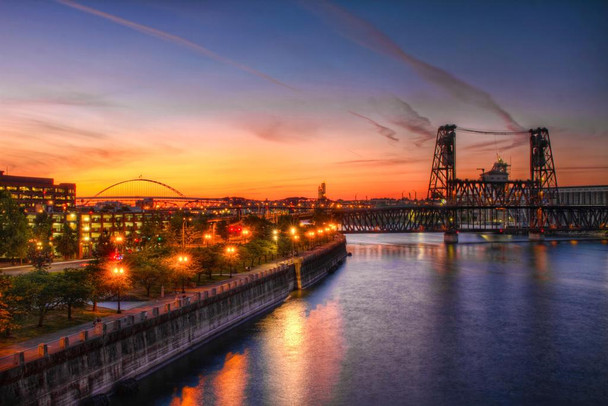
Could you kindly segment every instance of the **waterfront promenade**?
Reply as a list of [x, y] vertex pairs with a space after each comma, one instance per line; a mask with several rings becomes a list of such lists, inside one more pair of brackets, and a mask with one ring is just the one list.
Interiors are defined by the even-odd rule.
[[[39, 357], [45, 351], [38, 346], [46, 344], [46, 350], [49, 354], [56, 352], [62, 348], [61, 341], [64, 337], [68, 337], [70, 343], [79, 342], [84, 331], [89, 338], [100, 334], [100, 329], [96, 329], [92, 322], [89, 322], [40, 336], [4, 347], [0, 349], [0, 371], [8, 369], [15, 365], [15, 354], [24, 352], [24, 362]], [[123, 310], [121, 314], [113, 314], [101, 318], [98, 325], [109, 324], [133, 316], [141, 315], [143, 311], [151, 315], [154, 308], [166, 308], [167, 304], [174, 308], [178, 301], [190, 298], [190, 302], [198, 293], [202, 295], [211, 293], [213, 289], [221, 290], [237, 281], [291, 262], [294, 258], [282, 258], [282, 259], [256, 266], [250, 271], [234, 274], [232, 278], [195, 288], [189, 289], [184, 293], [164, 295], [165, 297], [143, 302], [127, 310]], [[306, 255], [305, 251], [302, 255]]]

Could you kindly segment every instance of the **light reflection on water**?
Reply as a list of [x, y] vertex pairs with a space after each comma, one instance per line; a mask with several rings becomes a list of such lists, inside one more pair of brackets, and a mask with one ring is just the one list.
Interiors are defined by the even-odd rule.
[[440, 235], [391, 235], [347, 236], [352, 254], [344, 266], [313, 289], [296, 295], [268, 314], [241, 327], [144, 379], [137, 398], [113, 399], [113, 404], [194, 405], [198, 404], [253, 405], [451, 404], [601, 403], [608, 397], [608, 246], [596, 242], [534, 244], [522, 241], [505, 244], [474, 243], [443, 246]]

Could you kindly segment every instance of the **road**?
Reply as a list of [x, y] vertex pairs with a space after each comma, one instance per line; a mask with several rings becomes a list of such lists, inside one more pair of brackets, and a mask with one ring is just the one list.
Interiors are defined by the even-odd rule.
[[[62, 270], [66, 268], [77, 268], [84, 267], [91, 259], [81, 260], [67, 261], [55, 262], [49, 267], [49, 272], [57, 272]], [[21, 266], [13, 266], [0, 268], [1, 272], [7, 275], [17, 275], [29, 272], [33, 270], [33, 267], [30, 265], [25, 265]]]

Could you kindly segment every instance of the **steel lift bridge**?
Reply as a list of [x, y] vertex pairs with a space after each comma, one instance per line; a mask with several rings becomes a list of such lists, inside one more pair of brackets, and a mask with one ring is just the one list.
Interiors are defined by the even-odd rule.
[[[484, 131], [459, 128], [455, 125], [444, 125], [439, 128], [437, 133], [427, 199], [423, 205], [389, 208], [333, 211], [333, 214], [345, 233], [396, 232], [445, 232], [445, 242], [457, 242], [459, 231], [482, 232], [488, 231], [518, 233], [529, 233], [531, 239], [542, 239], [545, 233], [551, 231], [579, 231], [608, 230], [608, 206], [563, 206], [559, 204], [558, 186], [549, 133], [545, 127], [522, 132], [502, 132]], [[529, 134], [529, 146], [530, 178], [526, 180], [481, 180], [458, 179], [456, 175], [456, 131], [490, 134], [519, 135]]]

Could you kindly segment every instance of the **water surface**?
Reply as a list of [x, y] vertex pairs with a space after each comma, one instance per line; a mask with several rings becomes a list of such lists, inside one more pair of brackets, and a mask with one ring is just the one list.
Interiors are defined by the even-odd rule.
[[489, 243], [485, 237], [461, 235], [462, 244], [445, 246], [441, 234], [348, 235], [349, 249], [353, 254], [339, 270], [308, 291], [293, 295], [281, 306], [143, 379], [136, 398], [113, 399], [113, 404], [198, 405], [280, 405], [506, 404], [605, 403], [608, 398], [608, 245], [599, 242]]

